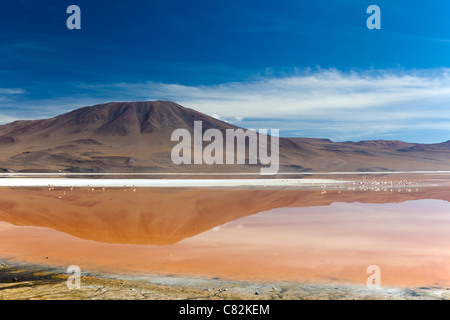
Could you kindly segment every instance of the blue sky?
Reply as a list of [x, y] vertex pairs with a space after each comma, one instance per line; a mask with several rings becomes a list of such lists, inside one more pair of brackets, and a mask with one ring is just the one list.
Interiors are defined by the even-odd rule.
[[[171, 100], [241, 126], [249, 128], [278, 128], [282, 136], [305, 136], [331, 139], [335, 141], [376, 139], [392, 139], [429, 143], [450, 140], [450, 0], [417, 1], [355, 0], [302, 1], [204, 0], [125, 1], [45, 0], [2, 0], [0, 14], [0, 122], [5, 123], [13, 120], [49, 117], [84, 106], [113, 101]], [[66, 8], [73, 3], [81, 8], [81, 30], [67, 30], [66, 25]], [[366, 8], [373, 3], [381, 7], [381, 30], [368, 30]]]

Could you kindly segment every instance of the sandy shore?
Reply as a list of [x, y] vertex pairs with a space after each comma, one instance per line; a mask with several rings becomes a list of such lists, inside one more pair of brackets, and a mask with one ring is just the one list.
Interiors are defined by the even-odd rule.
[[14, 263], [10, 261], [0, 260], [0, 300], [109, 300], [113, 299], [126, 300], [177, 300], [182, 299], [197, 300], [226, 299], [243, 300], [443, 300], [450, 300], [450, 289], [438, 290], [430, 288], [420, 288], [416, 289], [384, 287], [374, 289], [348, 284], [275, 283], [234, 282], [215, 279], [208, 279], [177, 277], [140, 277], [82, 274], [80, 289], [68, 290], [67, 285], [68, 274], [61, 269], [21, 263]]

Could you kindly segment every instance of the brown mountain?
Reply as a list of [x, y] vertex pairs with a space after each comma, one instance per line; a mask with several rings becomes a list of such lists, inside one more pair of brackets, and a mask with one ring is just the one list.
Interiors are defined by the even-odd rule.
[[[193, 124], [195, 120], [202, 120], [203, 129], [216, 128], [222, 131], [237, 127], [191, 109], [166, 101], [153, 101], [151, 102], [133, 102], [111, 103], [82, 108], [50, 119], [22, 121], [17, 121], [0, 126], [0, 166], [3, 171], [46, 171], [55, 172], [62, 170], [73, 172], [248, 172], [259, 172], [259, 167], [255, 165], [174, 165], [169, 154], [177, 142], [171, 142], [171, 133], [178, 128], [183, 128], [193, 132]], [[280, 138], [280, 172], [331, 171], [379, 171], [402, 170], [450, 170], [450, 142], [435, 144], [420, 144], [381, 140], [337, 143], [324, 139], [296, 138]]]
[[170, 151], [176, 143], [170, 140], [172, 131], [177, 128], [191, 129], [195, 120], [202, 120], [204, 128], [218, 128], [223, 130], [234, 127], [225, 123], [191, 109], [186, 108], [171, 102], [155, 101], [151, 102], [111, 103], [82, 108], [50, 119], [26, 121], [17, 121], [0, 127], [0, 143], [2, 150], [0, 157], [1, 166], [6, 169], [33, 171], [55, 171], [59, 170], [91, 172], [160, 171], [172, 166]]

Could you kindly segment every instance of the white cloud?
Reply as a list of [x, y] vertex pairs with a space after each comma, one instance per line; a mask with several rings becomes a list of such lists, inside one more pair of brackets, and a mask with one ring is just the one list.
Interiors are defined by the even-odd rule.
[[0, 114], [0, 125], [3, 124], [9, 123], [14, 121], [17, 120], [19, 120], [15, 117], [9, 116], [8, 115]]
[[[185, 106], [213, 116], [218, 119], [246, 127], [265, 128], [276, 128], [294, 135], [321, 137], [336, 140], [392, 137], [398, 139], [406, 139], [402, 132], [416, 131], [414, 139], [444, 141], [450, 138], [450, 88], [450, 69], [443, 68], [431, 70], [377, 70], [344, 72], [334, 69], [325, 69], [299, 71], [292, 75], [282, 76], [267, 75], [242, 82], [234, 82], [211, 85], [190, 86], [177, 84], [149, 82], [143, 83], [122, 83], [95, 85], [89, 84], [76, 84], [77, 89], [83, 95], [44, 101], [33, 101], [33, 105], [42, 109], [47, 114], [51, 111], [57, 114], [82, 106], [115, 101], [170, 100]], [[0, 93], [21, 93], [21, 89], [0, 89]], [[434, 137], [427, 136], [434, 130]]]
[[0, 94], [5, 95], [21, 94], [25, 93], [25, 90], [18, 88], [0, 88]]
[[216, 114], [212, 114], [211, 116], [216, 119], [218, 120], [225, 121], [225, 120], [220, 117], [220, 116]]
[[[315, 74], [263, 79], [244, 83], [231, 83], [206, 87], [186, 87], [157, 84], [158, 92], [163, 92], [170, 97], [182, 91], [183, 96], [177, 96], [179, 103], [206, 113], [216, 112], [220, 111], [222, 116], [231, 117], [237, 114], [247, 118], [261, 117], [265, 118], [298, 116], [348, 117], [349, 113], [364, 111], [376, 112], [376, 109], [390, 107], [390, 112], [400, 113], [404, 117], [421, 117], [425, 114], [429, 116], [431, 112], [440, 117], [444, 114], [449, 115], [448, 101], [450, 101], [450, 78], [449, 73], [446, 69], [436, 75], [427, 75], [415, 74], [397, 75], [387, 73], [375, 76], [366, 74], [344, 74], [334, 70], [327, 70]], [[385, 109], [383, 113], [389, 114]]]
[[375, 112], [381, 108], [385, 117], [389, 120], [391, 112], [398, 116], [412, 118], [426, 116], [443, 117], [441, 115], [450, 116], [448, 105], [450, 98], [450, 69], [427, 71], [396, 72], [392, 71], [362, 72], [354, 72], [344, 73], [334, 69], [328, 69], [282, 77], [262, 77], [251, 81], [235, 82], [206, 86], [190, 86], [150, 82], [134, 84], [124, 83], [96, 86], [82, 86], [83, 88], [102, 92], [105, 96], [116, 96], [147, 100], [171, 100], [207, 114], [215, 114], [225, 118], [233, 118], [237, 120], [244, 118], [303, 117], [348, 118], [349, 113], [355, 116], [354, 112]]
[[[401, 134], [407, 130], [417, 130], [415, 139], [423, 141], [448, 139], [450, 135], [450, 128], [445, 127], [450, 121], [450, 69], [443, 69], [406, 71], [400, 70], [378, 70], [343, 72], [333, 69], [326, 69], [298, 71], [294, 75], [276, 77], [271, 74], [243, 82], [234, 82], [205, 86], [191, 86], [151, 82], [143, 83], [124, 83], [104, 85], [82, 85], [81, 87], [113, 100], [118, 97], [134, 100], [172, 100], [182, 105], [233, 123], [238, 122], [243, 126], [279, 128], [290, 132], [295, 135], [322, 137], [340, 140], [349, 139], [382, 138], [390, 136], [406, 139], [410, 137]], [[431, 130], [439, 130], [442, 137], [426, 137]], [[259, 118], [259, 122], [251, 121]]]

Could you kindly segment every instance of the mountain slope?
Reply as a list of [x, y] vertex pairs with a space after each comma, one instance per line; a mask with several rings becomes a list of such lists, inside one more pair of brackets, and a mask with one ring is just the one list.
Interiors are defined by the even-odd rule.
[[[227, 129], [236, 129], [237, 127], [191, 109], [185, 108], [175, 103], [166, 101], [150, 101], [148, 102], [133, 102], [109, 103], [78, 109], [50, 119], [19, 121], [0, 126], [0, 167], [4, 171], [22, 171], [55, 172], [62, 170], [73, 172], [259, 172], [258, 165], [174, 165], [171, 160], [171, 150], [178, 142], [171, 142], [171, 135], [174, 130], [180, 128], [186, 129], [192, 133], [194, 121], [202, 121], [203, 129], [216, 128], [223, 132]], [[280, 172], [329, 171], [380, 171], [403, 170], [450, 170], [450, 142], [435, 144], [420, 144], [381, 140], [337, 143], [324, 139], [296, 138], [280, 138]]]
[[52, 170], [59, 169], [71, 171], [94, 171], [98, 172], [119, 171], [159, 170], [171, 165], [170, 152], [176, 142], [172, 142], [170, 138], [172, 131], [178, 128], [184, 128], [192, 131], [193, 122], [197, 120], [203, 121], [203, 128], [218, 128], [222, 130], [235, 127], [191, 109], [186, 108], [171, 102], [156, 101], [154, 102], [111, 103], [82, 108], [50, 119], [27, 121], [17, 121], [0, 127], [0, 144], [2, 151], [0, 158], [1, 166], [8, 169], [19, 170]]

